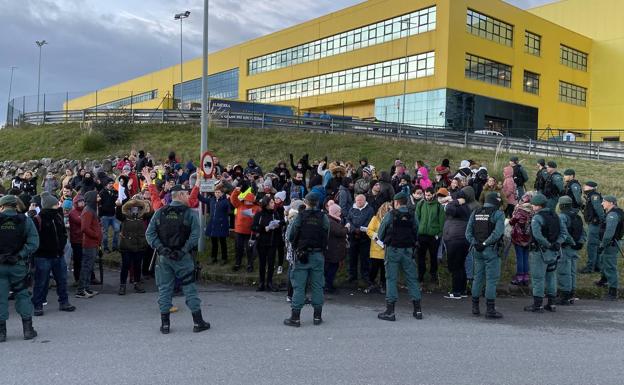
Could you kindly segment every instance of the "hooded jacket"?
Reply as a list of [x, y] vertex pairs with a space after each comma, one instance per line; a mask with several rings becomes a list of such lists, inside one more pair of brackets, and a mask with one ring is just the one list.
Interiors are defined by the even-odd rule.
[[67, 235], [62, 216], [57, 209], [42, 209], [39, 215], [34, 220], [39, 236], [39, 246], [34, 255], [35, 257], [50, 258], [63, 257], [65, 247], [67, 240]]
[[463, 241], [467, 242], [465, 239], [465, 233], [469, 218], [472, 211], [469, 206], [466, 198], [465, 197], [465, 192], [460, 192], [458, 197], [466, 199], [466, 203], [461, 206], [457, 200], [450, 201], [446, 206], [445, 211], [445, 218], [443, 232], [443, 237], [444, 241]]
[[[147, 250], [148, 244], [145, 236], [145, 232], [147, 228], [146, 220], [150, 212], [150, 207], [148, 203], [142, 200], [133, 198], [120, 207], [116, 206], [116, 218], [122, 222], [120, 236], [120, 251], [125, 252], [139, 252]], [[136, 214], [132, 214], [134, 208], [138, 209]]]
[[515, 205], [517, 204], [517, 188], [513, 179], [513, 173], [514, 169], [510, 166], [508, 166], [503, 169], [503, 173], [504, 179], [502, 187], [502, 193], [505, 197], [508, 204]]
[[239, 200], [239, 195], [242, 193], [238, 190], [234, 190], [230, 196], [230, 202], [236, 208], [235, 227], [234, 229], [237, 234], [250, 235], [252, 231], [251, 227], [253, 223], [253, 218], [256, 213], [260, 211], [260, 207], [255, 203], [255, 197], [251, 192], [244, 196], [244, 201], [253, 203], [251, 205], [245, 204], [243, 201]]
[[381, 188], [380, 193], [382, 196], [383, 202], [388, 202], [392, 201], [394, 194], [395, 196], [395, 191], [391, 183], [391, 178], [388, 172], [382, 170], [380, 177], [379, 183]]
[[80, 201], [84, 201], [84, 197], [81, 195], [76, 195], [73, 200], [73, 207], [69, 214], [70, 239], [70, 243], [75, 244], [81, 244], [82, 242], [81, 220], [81, 216], [83, 209], [78, 207], [77, 203]]
[[83, 248], [96, 248], [100, 246], [103, 236], [100, 222], [97, 213], [97, 195], [96, 191], [90, 191], [85, 194], [85, 207], [82, 212], [81, 217], [82, 244]]
[[329, 263], [338, 263], [345, 259], [347, 248], [347, 237], [348, 231], [346, 227], [342, 225], [341, 221], [328, 215], [330, 227], [327, 250], [325, 254], [325, 261]]
[[418, 169], [418, 173], [420, 173], [421, 177], [416, 176], [415, 186], [416, 185], [420, 185], [420, 186], [424, 191], [428, 188], [433, 187], [433, 183], [432, 182], [429, 178], [429, 173], [426, 167], [421, 167]]
[[223, 238], [229, 236], [229, 214], [231, 210], [231, 204], [224, 194], [219, 200], [213, 195], [206, 197], [199, 195], [198, 200], [207, 205], [209, 216], [209, 222], [206, 228], [206, 236], [211, 237]]
[[418, 219], [419, 227], [418, 235], [438, 236], [442, 235], [445, 219], [445, 214], [444, 209], [440, 203], [435, 199], [431, 201], [421, 200], [416, 206], [416, 215]]
[[523, 203], [516, 206], [509, 223], [512, 227], [511, 238], [513, 244], [526, 247], [530, 244], [532, 239], [531, 234], [531, 222], [533, 214], [532, 206], [528, 203]]

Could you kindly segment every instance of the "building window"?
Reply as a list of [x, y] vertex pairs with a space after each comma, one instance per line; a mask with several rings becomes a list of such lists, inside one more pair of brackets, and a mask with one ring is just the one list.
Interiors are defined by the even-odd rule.
[[510, 88], [511, 87], [512, 67], [506, 64], [497, 62], [470, 54], [466, 54], [465, 74], [466, 78], [482, 81], [488, 83], [502, 86]]
[[[233, 69], [210, 75], [208, 78], [209, 97], [221, 99], [238, 99], [239, 68]], [[177, 102], [201, 102], [202, 87], [201, 78], [186, 81], [181, 84], [174, 84], [174, 100]]]
[[467, 10], [467, 31], [472, 34], [510, 47], [513, 45], [513, 26], [509, 24], [499, 20], [470, 9]]
[[524, 90], [525, 92], [534, 94], [538, 95], [539, 93], [539, 88], [540, 76], [539, 74], [527, 71], [524, 71]]
[[158, 96], [158, 90], [152, 90], [143, 93], [131, 96], [113, 101], [98, 105], [97, 108], [104, 109], [119, 109], [136, 104], [156, 99]]
[[[314, 41], [254, 58], [248, 60], [248, 71], [250, 75], [266, 72], [338, 54], [398, 39], [431, 31], [436, 29], [437, 9], [435, 5], [430, 7], [368, 25]], [[303, 54], [298, 58], [295, 52], [300, 51], [305, 52], [309, 51], [315, 53], [311, 55]], [[268, 57], [275, 58], [280, 57], [279, 63], [277, 59], [268, 66], [266, 61]], [[293, 52], [293, 55], [282, 56], [288, 52]]]
[[537, 56], [541, 56], [541, 36], [525, 30], [525, 52]]
[[560, 45], [560, 60], [561, 64], [565, 65], [571, 68], [581, 70], [587, 72], [588, 54], [582, 52], [564, 45]]
[[562, 102], [580, 106], [586, 106], [587, 94], [587, 88], [586, 88], [569, 83], [561, 81], [559, 83], [559, 100]]
[[[401, 81], [405, 79], [414, 79], [434, 75], [435, 61], [435, 52], [428, 52], [408, 57], [406, 66], [406, 58], [401, 58], [385, 62], [372, 64], [365, 66], [284, 83], [253, 89], [247, 90], [247, 101], [254, 97], [256, 102], [277, 102], [304, 97], [315, 96], [339, 91], [355, 89], [364, 87]], [[291, 86], [290, 90], [296, 89], [297, 93], [284, 94], [264, 93], [264, 91], [277, 88], [284, 89]], [[402, 63], [408, 72], [399, 77], [399, 69]]]

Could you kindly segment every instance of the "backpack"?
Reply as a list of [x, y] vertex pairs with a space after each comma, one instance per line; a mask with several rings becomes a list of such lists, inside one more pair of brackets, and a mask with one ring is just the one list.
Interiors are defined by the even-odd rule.
[[[541, 216], [545, 222], [542, 226], [541, 230], [544, 237], [548, 242], [553, 243], [558, 239], [561, 231], [560, 226], [560, 221], [558, 216], [553, 212], [549, 210], [547, 211], [541, 210], [534, 215], [536, 216]], [[532, 238], [535, 240], [535, 237]]]
[[579, 242], [582, 236], [583, 232], [583, 226], [584, 226], [582, 218], [575, 212], [566, 212], [565, 214], [569, 218], [567, 229], [569, 233], [575, 242], [575, 244]]
[[493, 232], [495, 228], [495, 223], [492, 222], [493, 215], [499, 209], [492, 207], [483, 207], [474, 212], [473, 236], [479, 244], [484, 242], [488, 239]]

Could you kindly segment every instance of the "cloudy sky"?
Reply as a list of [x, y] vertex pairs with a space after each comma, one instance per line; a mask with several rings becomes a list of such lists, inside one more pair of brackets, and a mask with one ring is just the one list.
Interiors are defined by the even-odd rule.
[[[0, 0], [0, 114], [0, 122], [4, 122], [10, 81], [10, 67], [15, 66], [12, 91], [13, 96], [36, 95], [38, 52], [35, 41], [45, 39], [49, 44], [43, 47], [41, 93], [87, 92], [93, 91], [179, 62], [179, 23], [173, 20], [173, 14], [189, 9], [192, 14], [184, 23], [185, 59], [201, 56], [202, 14], [203, 0]], [[362, 0], [274, 0], [268, 1], [246, 0], [210, 0], [210, 50], [213, 51], [299, 23], [360, 2]], [[524, 8], [551, 2], [553, 0], [505, 0], [515, 5]], [[62, 97], [50, 97], [58, 102]]]

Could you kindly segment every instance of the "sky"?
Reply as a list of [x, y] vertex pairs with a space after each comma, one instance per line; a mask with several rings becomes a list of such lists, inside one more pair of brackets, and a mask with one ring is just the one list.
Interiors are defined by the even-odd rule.
[[[203, 0], [0, 0], [0, 114], [0, 122], [4, 122], [10, 86], [12, 97], [37, 94], [38, 55], [36, 40], [45, 40], [49, 43], [42, 48], [41, 93], [48, 93], [48, 106], [60, 103], [67, 91], [71, 96], [91, 92], [178, 63], [180, 46], [179, 23], [172, 18], [175, 13], [191, 10], [191, 16], [184, 21], [184, 60], [200, 56], [202, 49]], [[363, 0], [274, 0], [268, 1], [246, 0], [210, 0], [209, 45], [211, 52], [303, 22], [358, 3]], [[547, 3], [554, 0], [504, 0], [521, 8], [527, 8]], [[17, 67], [11, 84], [11, 67]]]

